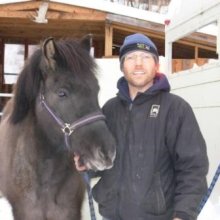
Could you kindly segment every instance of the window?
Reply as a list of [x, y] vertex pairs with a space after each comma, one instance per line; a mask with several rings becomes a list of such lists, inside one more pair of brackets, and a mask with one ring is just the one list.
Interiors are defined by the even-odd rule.
[[21, 71], [24, 65], [25, 56], [24, 54], [25, 48], [23, 44], [5, 44], [4, 57], [4, 78], [5, 84], [11, 84], [15, 83], [18, 75]]
[[39, 47], [38, 45], [28, 45], [28, 58], [30, 58], [33, 54]]

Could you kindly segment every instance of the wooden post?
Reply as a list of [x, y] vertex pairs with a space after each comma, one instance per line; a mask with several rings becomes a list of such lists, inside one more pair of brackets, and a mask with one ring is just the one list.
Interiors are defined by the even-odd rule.
[[[167, 75], [169, 76], [171, 75], [173, 71], [172, 66], [173, 68], [172, 53], [172, 45], [173, 47], [172, 41], [170, 41], [166, 36], [165, 39], [165, 54], [166, 66], [166, 70], [165, 70]], [[167, 33], [167, 26], [165, 26], [165, 36]]]
[[151, 11], [152, 11], [153, 0], [148, 0], [148, 10]]
[[4, 80], [4, 69], [3, 71], [4, 65], [3, 65], [4, 63], [4, 48], [3, 50], [4, 46], [4, 40], [2, 39], [0, 39], [0, 90], [2, 91]]
[[24, 41], [24, 60], [27, 60], [29, 51], [28, 50], [28, 41], [26, 38]]
[[194, 60], [195, 58], [195, 62], [198, 66], [198, 61], [199, 53], [198, 55], [199, 50], [198, 46], [195, 46], [195, 56]]
[[106, 24], [105, 27], [105, 57], [107, 57], [112, 56], [112, 52], [113, 38], [113, 29], [111, 25], [112, 24]]
[[217, 21], [217, 29], [218, 27], [217, 36], [216, 48], [216, 52], [218, 55], [218, 59], [220, 62], [220, 17]]

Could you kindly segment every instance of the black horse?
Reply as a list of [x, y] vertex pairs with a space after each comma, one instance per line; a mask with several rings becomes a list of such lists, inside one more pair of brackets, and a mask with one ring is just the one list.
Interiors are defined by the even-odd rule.
[[98, 96], [99, 86], [95, 75], [96, 67], [94, 60], [89, 54], [91, 38], [88, 36], [80, 40], [68, 40], [54, 41], [51, 37], [45, 41], [41, 49], [37, 50], [25, 65], [19, 77], [14, 90], [14, 95], [4, 108], [2, 120], [0, 126], [0, 190], [9, 201], [12, 206], [13, 213], [15, 220], [81, 220], [80, 211], [85, 187], [80, 175], [75, 169], [73, 162], [73, 154], [80, 155], [81, 163], [93, 170], [102, 170], [112, 167], [115, 154], [115, 142], [106, 125], [98, 103]]

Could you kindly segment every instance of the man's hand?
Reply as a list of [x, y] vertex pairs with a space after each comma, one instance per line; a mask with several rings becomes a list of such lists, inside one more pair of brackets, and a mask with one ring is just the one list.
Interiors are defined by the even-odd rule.
[[87, 170], [86, 166], [80, 164], [80, 156], [75, 154], [73, 158], [75, 165], [75, 166], [78, 172], [79, 170], [80, 172], [83, 171]]

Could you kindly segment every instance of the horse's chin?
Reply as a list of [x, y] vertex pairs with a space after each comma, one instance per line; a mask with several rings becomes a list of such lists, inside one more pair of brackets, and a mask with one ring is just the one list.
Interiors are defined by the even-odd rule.
[[101, 171], [108, 169], [111, 169], [113, 166], [113, 160], [108, 159], [106, 162], [106, 160], [98, 159], [86, 158], [82, 156], [81, 158], [80, 156], [79, 165], [80, 167], [84, 167], [87, 169], [85, 170]]
[[103, 163], [100, 162], [100, 163], [97, 161], [92, 161], [85, 163], [85, 168], [86, 166], [87, 170], [100, 171], [106, 170], [107, 169], [111, 169], [113, 167], [113, 163], [109, 164]]
[[95, 152], [94, 150], [92, 155], [87, 155], [83, 154], [83, 155], [81, 154], [79, 158], [79, 165], [83, 167], [83, 166], [86, 167], [87, 170], [100, 171], [107, 170], [105, 169], [110, 169], [113, 167], [113, 163], [115, 158], [115, 152], [108, 152], [108, 155], [104, 155], [101, 151], [96, 150]]

